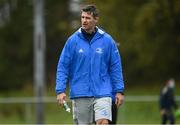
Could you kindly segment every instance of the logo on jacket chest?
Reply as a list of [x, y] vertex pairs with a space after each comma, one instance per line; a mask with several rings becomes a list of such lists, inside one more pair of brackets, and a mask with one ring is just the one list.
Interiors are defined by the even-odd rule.
[[101, 48], [96, 48], [96, 53], [101, 54], [103, 53], [103, 49]]
[[[96, 48], [95, 51], [96, 53], [101, 54], [103, 53], [103, 49], [101, 48]], [[78, 51], [78, 53], [84, 53], [84, 51], [81, 47]]]

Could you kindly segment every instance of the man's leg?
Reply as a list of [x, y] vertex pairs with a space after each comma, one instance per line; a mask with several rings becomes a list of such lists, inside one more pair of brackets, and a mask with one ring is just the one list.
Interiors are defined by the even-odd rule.
[[79, 99], [74, 99], [72, 105], [73, 103], [73, 119], [75, 124], [78, 125], [90, 125], [88, 124], [92, 123], [93, 119], [93, 98], [77, 98]]
[[162, 117], [162, 125], [165, 125], [168, 119], [167, 114], [163, 114]]
[[112, 102], [112, 121], [109, 121], [109, 124], [111, 125], [115, 125], [117, 122], [117, 117], [118, 109], [116, 104], [114, 103], [116, 102]]
[[173, 113], [172, 111], [169, 115], [169, 120], [171, 125], [174, 125], [175, 123], [175, 118]]
[[112, 118], [112, 110], [111, 112], [112, 101], [111, 97], [104, 97], [102, 98], [96, 98], [94, 102], [94, 108], [95, 116], [95, 120], [97, 125], [108, 125], [109, 123], [108, 121], [110, 120], [111, 122]]
[[107, 119], [100, 119], [96, 121], [96, 125], [109, 125], [109, 123]]

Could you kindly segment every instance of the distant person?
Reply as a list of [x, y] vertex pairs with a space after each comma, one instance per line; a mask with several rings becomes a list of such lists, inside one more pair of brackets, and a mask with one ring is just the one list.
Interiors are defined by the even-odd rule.
[[66, 100], [66, 93], [65, 95], [67, 80], [69, 81], [70, 89], [70, 97], [73, 103], [73, 117], [75, 124], [79, 124], [88, 125], [92, 123], [95, 117], [96, 125], [108, 125], [112, 118], [112, 113], [111, 109], [112, 103], [112, 88], [116, 94], [116, 105], [118, 106], [122, 104], [124, 98], [121, 98], [124, 96], [119, 96], [124, 90], [124, 83], [123, 79], [121, 61], [120, 54], [116, 45], [116, 43], [110, 35], [103, 30], [96, 26], [99, 18], [99, 14], [95, 5], [86, 5], [81, 11], [81, 27], [74, 33], [69, 37], [62, 51], [58, 64], [57, 69], [56, 84], [56, 88], [57, 100], [59, 104], [63, 104], [64, 100]]
[[176, 81], [172, 78], [168, 80], [166, 84], [161, 91], [160, 96], [160, 114], [161, 112], [162, 122], [161, 122], [163, 125], [166, 124], [169, 120], [170, 124], [175, 124], [175, 119], [173, 111], [173, 108], [176, 109], [178, 108], [176, 103], [174, 95], [175, 82]]
[[[116, 125], [117, 123], [118, 113], [118, 109], [120, 105], [117, 105], [116, 98], [116, 96], [122, 96], [119, 98], [123, 98], [124, 101], [124, 93], [118, 94], [117, 94], [113, 92], [112, 95], [112, 121], [109, 122], [110, 125]], [[121, 104], [122, 104], [122, 103], [121, 102]]]

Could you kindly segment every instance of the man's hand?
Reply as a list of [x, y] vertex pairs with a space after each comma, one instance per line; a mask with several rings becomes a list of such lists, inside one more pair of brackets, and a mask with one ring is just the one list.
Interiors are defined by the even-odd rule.
[[63, 103], [64, 100], [65, 102], [66, 98], [66, 94], [65, 93], [61, 93], [57, 95], [57, 100], [58, 104], [62, 105]]
[[115, 97], [115, 103], [117, 106], [118, 107], [123, 104], [124, 100], [124, 95], [121, 93], [117, 93]]

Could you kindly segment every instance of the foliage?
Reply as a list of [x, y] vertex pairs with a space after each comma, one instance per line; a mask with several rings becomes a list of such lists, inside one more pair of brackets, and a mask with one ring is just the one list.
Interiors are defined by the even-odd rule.
[[[33, 1], [29, 0], [29, 1], [16, 0], [16, 8], [11, 10], [11, 17], [10, 21], [6, 23], [3, 27], [0, 27], [0, 66], [0, 79], [1, 83], [0, 85], [0, 89], [6, 91], [9, 89], [18, 89], [24, 87], [26, 83], [32, 85], [33, 79], [33, 22]], [[68, 7], [67, 9], [68, 4], [67, 0], [62, 1], [56, 0], [52, 1], [47, 1], [45, 4], [45, 12], [44, 16], [46, 20], [46, 31], [47, 49], [46, 53], [47, 65], [46, 71], [52, 75], [48, 74], [46, 75], [50, 76], [46, 79], [53, 79], [52, 71], [54, 73], [56, 68], [56, 64], [61, 50], [66, 40], [68, 34], [69, 36], [70, 28], [68, 22]], [[9, 1], [9, 5], [13, 1]]]
[[0, 28], [0, 42], [1, 40], [0, 47], [0, 79], [1, 83], [0, 88], [2, 90], [6, 90], [13, 88], [18, 88], [24, 85], [22, 84], [25, 83], [32, 79], [32, 50], [32, 19], [32, 6], [30, 6], [27, 2], [19, 1], [18, 4], [19, 7], [11, 13], [11, 19], [10, 21], [6, 23], [6, 25]]
[[104, 26], [107, 31], [120, 43], [120, 50], [122, 58], [123, 64], [123, 69], [125, 76], [126, 81], [130, 84], [135, 82], [156, 81], [163, 80], [169, 77], [175, 77], [175, 79], [179, 79], [179, 71], [177, 70], [179, 67], [179, 58], [176, 57], [179, 52], [179, 48], [180, 44], [179, 37], [180, 30], [179, 32], [180, 20], [179, 16], [180, 14], [180, 5], [178, 0], [147, 0], [143, 1], [133, 0], [117, 0], [113, 1], [107, 0], [103, 1], [103, 7], [101, 1], [95, 0], [90, 0], [86, 3], [95, 3], [99, 8], [101, 13], [102, 13], [101, 17], [100, 24]]
[[[169, 77], [173, 77], [178, 80], [180, 73], [178, 69], [180, 68], [180, 59], [178, 57], [180, 42], [180, 0], [145, 0], [141, 1], [137, 0], [113, 0], [113, 2], [110, 0], [88, 0], [86, 1], [80, 0], [82, 4], [96, 4], [100, 11], [100, 19], [99, 26], [101, 27], [111, 34], [118, 43], [122, 58], [123, 69], [125, 80], [128, 84], [141, 82], [142, 83], [148, 81], [160, 81], [166, 79]], [[26, 84], [32, 84], [33, 80], [33, 8], [33, 4], [32, 0], [2, 0], [0, 3], [0, 8], [2, 8], [4, 3], [8, 1], [11, 6], [11, 10], [10, 19], [7, 23], [0, 27], [0, 89], [3, 90], [12, 89], [22, 87]], [[76, 30], [72, 26], [73, 21], [79, 22], [79, 14], [72, 14], [69, 10], [70, 0], [45, 0], [44, 15], [45, 19], [46, 39], [46, 76], [48, 83], [54, 83], [55, 81], [56, 65], [63, 46], [69, 35]]]

